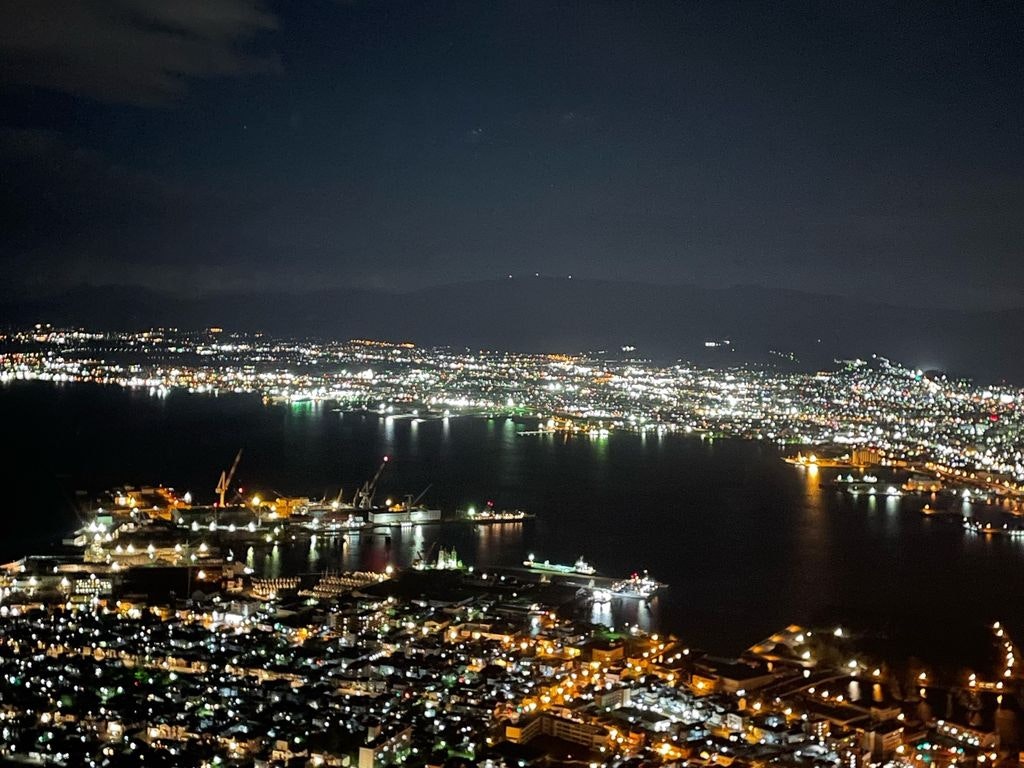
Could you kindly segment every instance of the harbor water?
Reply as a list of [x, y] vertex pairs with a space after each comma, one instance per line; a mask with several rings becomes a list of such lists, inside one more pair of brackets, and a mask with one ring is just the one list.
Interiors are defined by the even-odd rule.
[[940, 631], [954, 653], [957, 635], [998, 618], [1019, 632], [1024, 628], [1024, 540], [967, 534], [954, 518], [919, 515], [924, 497], [853, 496], [825, 482], [827, 473], [785, 464], [774, 446], [736, 440], [618, 432], [602, 437], [556, 434], [520, 436], [532, 423], [474, 417], [426, 420], [342, 412], [326, 404], [265, 405], [254, 395], [202, 396], [174, 392], [162, 397], [112, 388], [15, 383], [0, 388], [0, 409], [10, 449], [4, 462], [4, 533], [0, 540], [0, 555], [5, 561], [46, 548], [76, 525], [77, 491], [93, 492], [119, 485], [168, 485], [208, 502], [221, 471], [243, 447], [237, 482], [252, 492], [334, 498], [341, 487], [346, 498], [374, 472], [383, 454], [392, 457], [377, 498], [424, 494], [423, 503], [448, 511], [494, 502], [497, 508], [523, 508], [537, 519], [502, 525], [427, 525], [283, 542], [278, 548], [240, 552], [260, 574], [405, 566], [437, 546], [454, 547], [461, 559], [477, 568], [518, 565], [529, 555], [571, 564], [581, 555], [600, 572], [620, 577], [643, 569], [671, 586], [650, 605], [632, 605], [635, 621], [669, 630], [718, 653], [735, 653], [786, 624], [852, 623], [898, 635], [911, 647], [924, 648]]

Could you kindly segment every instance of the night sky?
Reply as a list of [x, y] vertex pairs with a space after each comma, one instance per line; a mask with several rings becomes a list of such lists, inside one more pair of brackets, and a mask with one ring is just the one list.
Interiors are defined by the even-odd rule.
[[535, 273], [712, 286], [759, 284], [907, 303], [972, 307], [1024, 305], [1024, 5], [1018, 2], [602, 2], [315, 0], [274, 4], [249, 0], [5, 0], [0, 6], [0, 261], [4, 298], [50, 292], [81, 284], [136, 284], [180, 293], [336, 286], [398, 288]]

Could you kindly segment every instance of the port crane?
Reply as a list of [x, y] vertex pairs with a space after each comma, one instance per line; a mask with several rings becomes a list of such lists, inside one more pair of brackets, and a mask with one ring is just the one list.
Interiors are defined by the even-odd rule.
[[235, 476], [242, 453], [242, 449], [239, 449], [229, 470], [227, 471], [222, 471], [215, 491], [219, 496], [219, 507], [225, 507], [225, 497]]
[[414, 564], [418, 563], [421, 567], [425, 568], [429, 567], [430, 561], [439, 544], [439, 540], [435, 540], [424, 555], [422, 548], [417, 554], [417, 558]]
[[418, 504], [434, 484], [430, 483], [414, 500], [410, 493], [406, 498], [406, 509], [410, 510]]
[[356, 493], [353, 506], [358, 509], [370, 509], [372, 506], [372, 499], [378, 482], [384, 469], [387, 465], [389, 461], [389, 456], [384, 456], [383, 460], [372, 479], [364, 483], [363, 485]]

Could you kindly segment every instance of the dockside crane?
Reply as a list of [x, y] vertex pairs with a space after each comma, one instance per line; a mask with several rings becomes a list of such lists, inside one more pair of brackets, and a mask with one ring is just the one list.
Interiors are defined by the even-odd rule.
[[416, 561], [421, 567], [425, 568], [429, 567], [430, 562], [433, 555], [439, 544], [439, 540], [435, 540], [428, 549], [425, 554], [422, 549], [418, 552]]
[[362, 487], [357, 491], [354, 506], [358, 509], [370, 509], [372, 506], [372, 499], [378, 482], [384, 469], [387, 465], [389, 461], [389, 456], [384, 456], [383, 460], [372, 479], [364, 483]]
[[416, 506], [423, 498], [433, 485], [431, 482], [414, 500], [411, 495], [411, 494], [406, 497], [406, 509], [410, 510]]
[[219, 507], [225, 507], [225, 498], [226, 494], [230, 488], [238, 467], [242, 453], [242, 449], [239, 449], [231, 466], [229, 471], [222, 471], [215, 491], [219, 497]]

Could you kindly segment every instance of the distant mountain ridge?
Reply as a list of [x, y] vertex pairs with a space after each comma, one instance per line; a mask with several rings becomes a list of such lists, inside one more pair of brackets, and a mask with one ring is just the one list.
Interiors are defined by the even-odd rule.
[[[416, 343], [539, 352], [571, 352], [636, 346], [638, 355], [716, 365], [761, 361], [808, 369], [829, 364], [836, 357], [865, 357], [877, 353], [916, 367], [940, 369], [985, 380], [1024, 381], [1024, 309], [979, 312], [943, 307], [923, 309], [789, 290], [747, 286], [713, 289], [689, 285], [665, 285], [542, 277], [454, 284], [405, 292], [331, 288], [301, 293], [230, 293], [183, 298], [134, 287], [84, 287], [45, 299], [13, 301], [0, 305], [0, 321], [13, 325], [41, 322], [109, 330], [131, 330], [157, 326], [200, 328], [213, 326], [279, 335], [342, 338], [364, 337], [412, 341]], [[705, 342], [730, 340], [729, 347], [707, 347]]]

